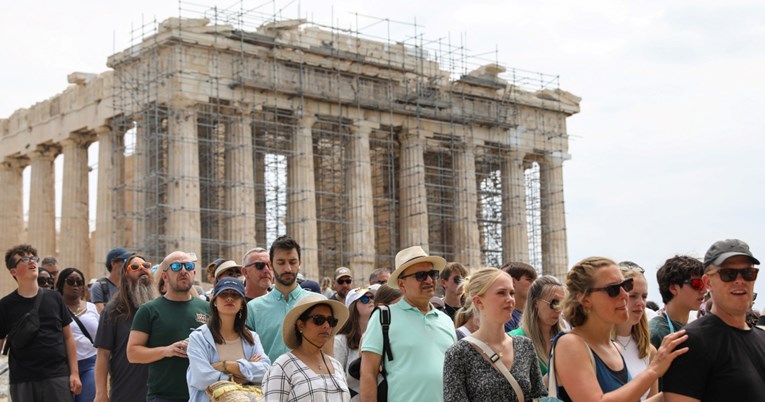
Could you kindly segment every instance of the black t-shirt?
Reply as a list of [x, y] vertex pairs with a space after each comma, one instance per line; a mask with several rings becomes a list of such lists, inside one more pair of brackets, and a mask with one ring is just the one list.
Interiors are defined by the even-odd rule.
[[444, 301], [444, 307], [440, 310], [447, 314], [454, 322], [455, 316], [460, 307], [453, 307], [449, 305]]
[[102, 311], [99, 322], [99, 328], [95, 340], [95, 347], [110, 350], [109, 370], [111, 382], [109, 396], [111, 402], [129, 402], [145, 400], [147, 393], [147, 384], [149, 365], [145, 364], [134, 364], [129, 362], [126, 356], [126, 348], [135, 312], [133, 308], [129, 317], [113, 317], [110, 313], [113, 301]]
[[[15, 350], [11, 347], [9, 355], [10, 383], [15, 384], [31, 381], [36, 381], [64, 376], [69, 376], [70, 372], [67, 359], [67, 355], [63, 337], [63, 328], [71, 323], [71, 316], [63, 302], [61, 295], [57, 292], [45, 289], [39, 289], [44, 293], [39, 309], [40, 329], [35, 338], [27, 347]], [[31, 310], [34, 305], [34, 297], [28, 298], [20, 296], [16, 290], [0, 299], [0, 339], [4, 339], [19, 318]]]
[[663, 391], [679, 394], [705, 401], [733, 401], [752, 400], [765, 396], [765, 330], [755, 327], [748, 331], [730, 327], [715, 315], [709, 314], [694, 321], [684, 327], [688, 335], [688, 340], [677, 348], [688, 346], [689, 351], [675, 359], [663, 379]]

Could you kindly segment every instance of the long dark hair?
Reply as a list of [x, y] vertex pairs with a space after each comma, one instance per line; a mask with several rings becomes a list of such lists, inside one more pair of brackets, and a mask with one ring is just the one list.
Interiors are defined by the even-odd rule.
[[[254, 339], [251, 333], [245, 324], [247, 319], [247, 310], [246, 299], [242, 297], [242, 307], [239, 312], [235, 315], [234, 322], [234, 330], [240, 337], [252, 345], [254, 344]], [[221, 325], [221, 320], [215, 302], [218, 296], [211, 297], [210, 306], [211, 316], [207, 324], [210, 331], [216, 344], [224, 344], [225, 341], [220, 331]]]
[[[107, 304], [105, 308], [109, 311], [109, 315], [117, 319], [121, 319], [126, 321], [130, 318], [132, 309], [136, 308], [139, 306], [134, 306], [130, 298], [130, 281], [127, 277], [127, 268], [132, 260], [136, 258], [140, 258], [145, 260], [145, 258], [139, 255], [133, 254], [126, 258], [126, 260], [120, 272], [120, 284], [117, 292]], [[96, 282], [93, 286], [100, 286], [100, 282]]]
[[360, 314], [357, 309], [358, 299], [351, 304], [349, 318], [345, 324], [338, 333], [341, 334], [346, 335], [347, 343], [348, 348], [352, 350], [358, 349], [363, 334], [360, 327]]
[[83, 281], [83, 287], [85, 287], [86, 281], [85, 275], [77, 268], [69, 267], [71, 268], [66, 268], [59, 273], [55, 286], [56, 291], [63, 295], [63, 287], [66, 279], [74, 273], [78, 273], [81, 277]]

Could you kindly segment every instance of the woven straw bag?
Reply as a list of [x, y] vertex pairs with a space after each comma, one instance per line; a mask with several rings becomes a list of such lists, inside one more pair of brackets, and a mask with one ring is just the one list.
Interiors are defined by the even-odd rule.
[[219, 381], [208, 386], [205, 392], [212, 402], [261, 402], [263, 398], [262, 388], [260, 386], [250, 385], [241, 385], [231, 381]]

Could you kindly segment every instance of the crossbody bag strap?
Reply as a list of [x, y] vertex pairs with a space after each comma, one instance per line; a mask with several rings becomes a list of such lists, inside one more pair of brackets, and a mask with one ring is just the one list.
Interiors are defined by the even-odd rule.
[[[33, 306], [29, 313], [39, 314], [39, 310], [42, 300], [44, 294], [44, 290], [42, 288], [38, 288], [38, 292], [35, 298]], [[10, 336], [6, 336], [5, 342], [3, 346], [2, 354], [7, 356], [10, 346], [11, 338]]]
[[70, 312], [70, 314], [72, 318], [76, 323], [82, 332], [91, 342], [91, 344], [95, 344], [91, 336], [83, 324], [76, 315]]
[[525, 398], [520, 386], [517, 381], [512, 375], [502, 361], [499, 355], [490, 348], [486, 343], [470, 335], [464, 338], [463, 339], [476, 346], [483, 352], [484, 357], [490, 361], [499, 372], [503, 374], [512, 387], [515, 392], [519, 402], [525, 402]]

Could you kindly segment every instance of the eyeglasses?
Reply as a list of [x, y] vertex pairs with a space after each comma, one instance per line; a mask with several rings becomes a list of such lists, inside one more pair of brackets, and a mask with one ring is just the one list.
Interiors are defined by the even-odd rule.
[[463, 281], [464, 279], [460, 276], [454, 276], [453, 279], [454, 283], [458, 285], [460, 285]]
[[130, 264], [130, 265], [126, 267], [126, 271], [128, 270], [137, 271], [141, 269], [151, 269], [152, 266], [151, 263], [145, 262], [144, 263], [138, 264], [139, 263]]
[[634, 278], [629, 278], [619, 283], [610, 285], [603, 287], [590, 289], [591, 292], [600, 291], [605, 291], [609, 297], [613, 298], [619, 296], [622, 288], [627, 292], [632, 291], [634, 283]]
[[313, 316], [308, 316], [307, 319], [311, 319], [314, 324], [318, 326], [322, 326], [325, 322], [329, 323], [330, 327], [335, 327], [338, 323], [338, 319], [331, 316], [317, 315], [311, 315]]
[[364, 295], [358, 299], [359, 302], [363, 304], [367, 304], [373, 301], [374, 299], [374, 297], [370, 295]]
[[692, 289], [698, 291], [702, 290], [704, 287], [703, 281], [701, 279], [697, 278], [690, 278], [692, 279], [687, 279], [683, 281], [683, 284], [689, 284]]
[[215, 297], [220, 297], [226, 299], [237, 299], [242, 298], [240, 294], [234, 291], [226, 291], [219, 293], [219, 295]]
[[383, 285], [388, 283], [388, 281], [386, 280], [378, 280], [371, 283], [372, 284], [376, 284]]
[[267, 263], [265, 262], [256, 262], [245, 265], [244, 268], [246, 268], [252, 266], [253, 266], [258, 270], [262, 270], [267, 267]]
[[353, 279], [349, 278], [347, 279], [338, 279], [336, 280], [337, 284], [341, 284], [339, 285], [345, 284], [347, 285], [352, 283]]
[[70, 286], [82, 286], [84, 285], [84, 281], [82, 279], [78, 279], [69, 277], [70, 278], [66, 278], [65, 283], [69, 285]]
[[232, 268], [226, 270], [219, 275], [219, 277], [241, 277], [242, 275], [242, 271], [238, 268]]
[[[195, 264], [192, 262], [176, 262], [170, 264], [169, 267], [173, 272], [177, 272], [181, 271], [181, 269], [185, 268], [187, 272], [188, 271], [193, 271], [195, 268]], [[167, 268], [165, 268], [164, 271], [167, 271]]]
[[30, 262], [38, 263], [41, 259], [37, 256], [22, 256], [24, 257], [20, 257], [20, 259], [15, 262], [14, 267], [15, 267], [21, 262], [25, 263], [25, 264]]
[[424, 280], [429, 277], [434, 281], [438, 278], [439, 274], [439, 270], [433, 270], [429, 271], [421, 271], [410, 274], [404, 275], [400, 275], [398, 279], [404, 279], [408, 277], [414, 276], [417, 281], [420, 282], [424, 281]]
[[37, 280], [38, 285], [43, 287], [47, 285], [53, 287], [54, 285], [54, 279], [52, 278], [44, 278], [38, 277]]
[[555, 311], [561, 311], [562, 307], [561, 302], [559, 299], [554, 299], [550, 301], [544, 300], [545, 299], [540, 299], [540, 301], [542, 301], [548, 304], [551, 309]]
[[755, 281], [757, 278], [759, 269], [751, 267], [749, 268], [741, 269], [725, 268], [721, 268], [714, 272], [709, 273], [708, 275], [719, 274], [720, 278], [723, 282], [730, 282], [735, 281], [739, 274], [739, 272], [745, 281]]

